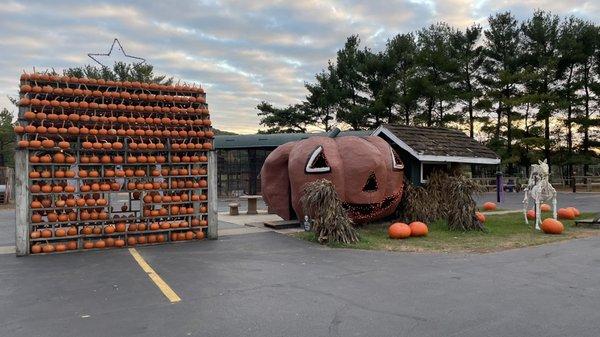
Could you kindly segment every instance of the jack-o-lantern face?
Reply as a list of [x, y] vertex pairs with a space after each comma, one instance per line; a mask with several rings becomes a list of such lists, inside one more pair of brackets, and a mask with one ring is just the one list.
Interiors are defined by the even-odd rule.
[[261, 184], [263, 196], [271, 211], [288, 220], [294, 217], [294, 213], [299, 218], [304, 217], [300, 201], [302, 187], [305, 183], [323, 178], [332, 181], [350, 217], [357, 223], [367, 222], [387, 216], [394, 212], [401, 198], [403, 182], [403, 165], [399, 157], [383, 139], [372, 136], [363, 138], [348, 136], [335, 138], [321, 137], [313, 137], [301, 141], [288, 143], [279, 147], [268, 156], [261, 170]]

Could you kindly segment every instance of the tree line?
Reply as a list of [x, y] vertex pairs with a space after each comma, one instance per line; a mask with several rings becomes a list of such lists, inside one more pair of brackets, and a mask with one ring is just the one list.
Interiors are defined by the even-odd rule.
[[411, 33], [399, 34], [388, 40], [383, 51], [374, 51], [367, 47], [361, 48], [359, 35], [350, 36], [332, 61], [305, 86], [308, 93], [300, 103], [278, 108], [267, 102], [262, 102], [257, 106], [260, 123], [267, 133], [290, 132], [305, 132], [315, 127], [328, 131], [336, 124], [342, 124], [356, 130], [374, 128], [383, 123], [398, 123], [418, 126], [459, 128], [487, 144], [499, 154], [510, 169], [517, 165], [528, 166], [539, 158], [545, 158], [562, 165], [584, 164], [587, 171], [587, 165], [598, 162], [600, 119], [598, 115], [600, 104], [600, 26], [574, 16], [563, 18], [539, 9], [528, 20], [518, 21], [510, 11], [489, 16], [485, 30], [478, 24], [459, 30], [442, 21]]

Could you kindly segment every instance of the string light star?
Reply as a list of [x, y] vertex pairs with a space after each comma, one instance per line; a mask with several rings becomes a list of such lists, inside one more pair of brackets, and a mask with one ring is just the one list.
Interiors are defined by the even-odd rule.
[[87, 53], [88, 57], [89, 57], [101, 66], [106, 67], [103, 63], [98, 60], [97, 57], [110, 57], [115, 47], [115, 43], [117, 45], [117, 49], [120, 50], [124, 57], [132, 59], [137, 60], [139, 61], [137, 62], [132, 62], [133, 64], [140, 65], [146, 62], [146, 59], [140, 57], [129, 55], [126, 53], [120, 42], [117, 38], [115, 38], [108, 52], [109, 53]]

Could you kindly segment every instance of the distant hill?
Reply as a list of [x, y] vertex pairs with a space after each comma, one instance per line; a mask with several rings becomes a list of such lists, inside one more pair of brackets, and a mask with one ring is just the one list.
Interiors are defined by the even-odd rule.
[[237, 133], [226, 131], [224, 131], [214, 128], [212, 129], [216, 136], [217, 135], [237, 135]]

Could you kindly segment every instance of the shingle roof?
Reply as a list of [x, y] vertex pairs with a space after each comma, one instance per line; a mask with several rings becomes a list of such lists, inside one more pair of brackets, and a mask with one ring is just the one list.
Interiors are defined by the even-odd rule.
[[[222, 149], [245, 148], [259, 148], [263, 147], [270, 148], [274, 148], [285, 143], [308, 138], [314, 136], [327, 136], [327, 134], [322, 132], [317, 133], [292, 133], [270, 134], [231, 135], [219, 135], [215, 136], [215, 149]], [[370, 135], [373, 131], [343, 131], [337, 135], [337, 137], [350, 136], [357, 136], [361, 137]]]
[[395, 136], [402, 144], [398, 144], [416, 157], [421, 160], [435, 160], [435, 157], [448, 159], [445, 161], [453, 161], [451, 157], [460, 158], [460, 162], [472, 162], [499, 163], [499, 157], [495, 152], [458, 130], [442, 128], [421, 127], [385, 124], [380, 126], [374, 133], [379, 135], [385, 129]]

